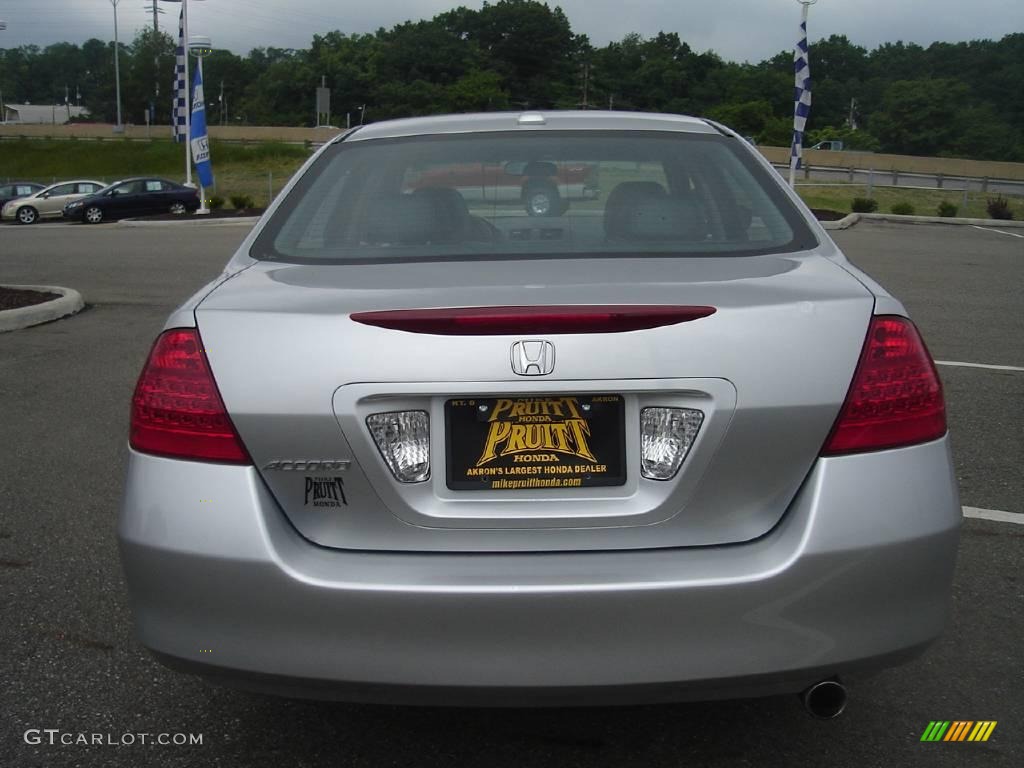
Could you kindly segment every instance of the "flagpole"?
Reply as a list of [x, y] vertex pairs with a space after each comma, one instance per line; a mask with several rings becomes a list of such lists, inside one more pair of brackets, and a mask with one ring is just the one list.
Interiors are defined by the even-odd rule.
[[802, 58], [806, 57], [805, 61], [809, 62], [809, 45], [807, 35], [807, 26], [809, 15], [809, 7], [819, 0], [796, 0], [802, 5], [801, 28], [803, 35], [800, 41], [808, 50], [802, 51], [799, 44], [795, 50], [795, 76], [797, 97], [794, 104], [794, 127], [789, 176], [789, 183], [791, 188], [795, 189], [796, 183], [796, 172], [802, 159], [803, 128], [806, 122], [806, 117], [801, 125], [800, 118], [800, 95], [803, 91], [803, 83], [800, 78], [801, 71], [799, 65]]

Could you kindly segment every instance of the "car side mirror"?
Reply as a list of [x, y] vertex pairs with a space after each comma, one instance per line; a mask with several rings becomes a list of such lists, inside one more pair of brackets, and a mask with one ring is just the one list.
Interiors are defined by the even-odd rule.
[[47, 192], [43, 192], [38, 196], [42, 199], [48, 199], [51, 195], [51, 193]]

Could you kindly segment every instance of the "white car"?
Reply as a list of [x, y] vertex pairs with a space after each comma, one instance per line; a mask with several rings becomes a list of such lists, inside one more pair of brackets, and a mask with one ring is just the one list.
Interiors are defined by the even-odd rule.
[[77, 180], [58, 183], [47, 187], [30, 196], [17, 199], [5, 204], [2, 210], [2, 220], [7, 221], [16, 221], [21, 224], [32, 224], [43, 218], [62, 218], [65, 204], [97, 192], [107, 186], [104, 182], [92, 180]]

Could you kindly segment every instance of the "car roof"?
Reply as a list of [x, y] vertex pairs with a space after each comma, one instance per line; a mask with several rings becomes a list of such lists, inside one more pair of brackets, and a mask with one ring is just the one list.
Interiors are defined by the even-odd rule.
[[161, 177], [155, 176], [136, 176], [134, 177], [129, 177], [117, 180], [107, 186], [112, 186], [116, 184], [126, 183], [127, 182], [156, 180], [173, 184], [177, 183]]
[[716, 127], [701, 119], [682, 115], [611, 111], [555, 111], [540, 110], [532, 111], [445, 115], [384, 121], [361, 127], [340, 137], [338, 141], [356, 141], [424, 135], [495, 132], [520, 130], [541, 131], [575, 130], [658, 131], [711, 134], [720, 133]]
[[67, 184], [80, 184], [85, 183], [94, 184], [98, 184], [102, 187], [109, 186], [105, 183], [94, 179], [86, 179], [73, 179], [56, 182], [43, 188], [44, 190]]

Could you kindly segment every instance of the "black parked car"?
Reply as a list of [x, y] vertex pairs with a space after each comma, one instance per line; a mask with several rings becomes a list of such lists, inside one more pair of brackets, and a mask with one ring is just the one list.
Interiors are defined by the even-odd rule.
[[0, 184], [0, 211], [9, 202], [13, 200], [31, 195], [43, 189], [45, 185], [32, 182], [11, 182], [9, 183]]
[[90, 196], [69, 203], [64, 209], [64, 218], [78, 220], [93, 224], [112, 219], [164, 213], [180, 214], [196, 211], [200, 203], [198, 190], [159, 178], [133, 178], [117, 182]]

